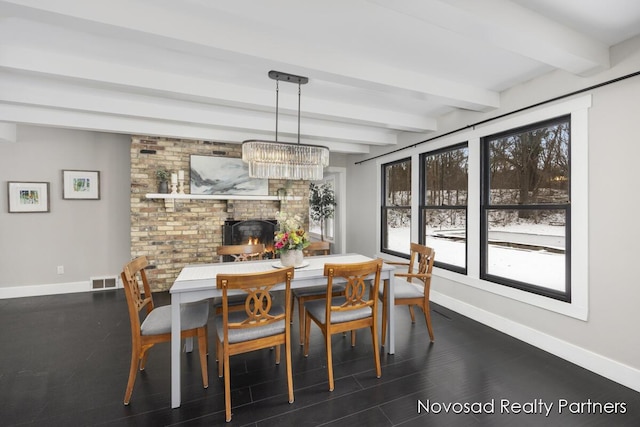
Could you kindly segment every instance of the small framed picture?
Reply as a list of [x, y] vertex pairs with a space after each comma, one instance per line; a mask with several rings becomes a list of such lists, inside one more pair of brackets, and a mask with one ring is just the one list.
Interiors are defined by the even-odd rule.
[[9, 213], [49, 212], [49, 182], [8, 182], [8, 209]]
[[69, 170], [63, 170], [63, 199], [100, 200], [100, 185], [99, 181], [100, 171]]

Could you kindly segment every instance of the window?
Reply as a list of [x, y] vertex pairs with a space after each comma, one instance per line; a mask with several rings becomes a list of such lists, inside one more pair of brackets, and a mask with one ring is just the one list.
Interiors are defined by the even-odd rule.
[[[407, 148], [405, 158], [378, 161], [380, 201], [380, 254], [407, 258], [409, 241], [417, 241], [435, 247], [437, 265], [434, 274], [447, 280], [577, 319], [587, 320], [589, 312], [589, 113], [592, 98], [588, 95], [543, 107], [463, 130], [456, 134]], [[468, 187], [464, 187], [452, 177], [454, 165], [448, 161], [464, 153], [467, 157]], [[465, 240], [448, 239], [447, 243], [458, 243], [458, 249], [448, 254], [440, 238], [448, 233], [457, 239], [464, 234], [437, 232], [465, 223]], [[411, 200], [410, 189], [419, 196]]]
[[466, 143], [421, 155], [421, 178], [420, 229], [420, 239], [421, 243], [434, 249], [436, 253], [435, 262], [436, 266], [466, 274], [467, 250], [467, 224], [468, 174], [468, 148]]
[[382, 188], [383, 192], [382, 199], [382, 214], [381, 251], [394, 255], [408, 257], [410, 247], [411, 225], [411, 158], [382, 165]]
[[480, 274], [482, 279], [564, 301], [571, 301], [570, 280], [570, 116], [565, 116], [482, 138], [482, 181]]

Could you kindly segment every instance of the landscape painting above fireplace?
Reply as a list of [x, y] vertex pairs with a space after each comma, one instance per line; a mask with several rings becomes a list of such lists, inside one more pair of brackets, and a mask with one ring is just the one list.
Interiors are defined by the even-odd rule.
[[190, 190], [191, 194], [200, 194], [213, 195], [217, 194], [238, 195], [268, 195], [268, 179], [258, 179], [249, 177], [248, 166], [242, 159], [212, 156], [190, 155]]

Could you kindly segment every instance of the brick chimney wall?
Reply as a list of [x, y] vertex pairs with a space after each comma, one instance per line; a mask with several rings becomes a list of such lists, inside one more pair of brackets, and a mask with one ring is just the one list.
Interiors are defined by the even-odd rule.
[[[299, 214], [305, 221], [304, 227], [308, 230], [308, 211], [309, 181], [269, 180], [269, 195], [275, 196], [284, 189], [288, 196], [295, 196], [298, 200], [176, 200], [172, 209], [167, 209], [163, 199], [146, 199], [146, 193], [158, 193], [158, 184], [155, 172], [162, 166], [170, 172], [185, 171], [185, 193], [189, 193], [189, 175], [190, 155], [207, 155], [234, 158], [241, 158], [241, 145], [208, 141], [142, 136], [133, 136], [131, 147], [131, 256], [135, 257], [146, 255], [151, 266], [147, 272], [153, 291], [168, 290], [184, 266], [188, 264], [217, 262], [216, 247], [222, 244], [222, 227], [226, 219], [274, 219], [276, 212], [281, 210], [291, 214]], [[156, 153], [144, 153], [140, 151], [150, 150]]]

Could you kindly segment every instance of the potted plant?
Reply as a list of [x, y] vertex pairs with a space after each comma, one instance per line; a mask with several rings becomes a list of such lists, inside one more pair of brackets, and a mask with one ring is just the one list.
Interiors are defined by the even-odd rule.
[[326, 219], [333, 217], [336, 204], [334, 191], [328, 183], [318, 185], [310, 182], [310, 194], [309, 198], [310, 210], [310, 215], [311, 219], [320, 223], [321, 231], [321, 240], [324, 241], [324, 226]]
[[162, 167], [156, 170], [156, 175], [158, 182], [158, 193], [169, 193], [168, 183], [169, 177], [170, 179], [170, 174], [168, 170]]

